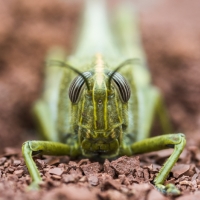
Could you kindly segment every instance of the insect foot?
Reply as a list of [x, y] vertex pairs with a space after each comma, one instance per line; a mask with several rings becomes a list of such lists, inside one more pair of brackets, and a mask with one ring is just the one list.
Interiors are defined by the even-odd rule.
[[43, 182], [41, 181], [39, 182], [33, 182], [28, 186], [27, 191], [36, 191], [40, 189], [40, 184]]
[[159, 184], [155, 186], [158, 190], [159, 191], [163, 194], [169, 196], [179, 196], [181, 193], [179, 189], [178, 188], [177, 189], [175, 185], [170, 183], [171, 184], [168, 184], [165, 186], [161, 184]]
[[178, 134], [171, 134], [160, 136], [160, 139], [163, 139], [163, 144], [166, 146], [175, 148], [174, 149], [174, 150], [170, 157], [167, 160], [162, 167], [154, 180], [154, 185], [155, 183], [156, 188], [164, 194], [172, 196], [175, 196], [180, 195], [180, 191], [172, 184], [169, 184], [165, 186], [163, 184], [170, 172], [173, 167], [177, 161], [185, 146], [186, 142], [184, 134], [180, 133], [176, 133]]

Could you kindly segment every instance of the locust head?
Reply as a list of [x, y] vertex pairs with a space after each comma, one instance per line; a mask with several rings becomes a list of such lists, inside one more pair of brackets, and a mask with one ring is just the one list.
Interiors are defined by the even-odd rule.
[[94, 66], [93, 70], [83, 73], [75, 78], [71, 85], [69, 89], [69, 96], [71, 100], [72, 104], [72, 109], [73, 125], [75, 128], [78, 135], [82, 150], [83, 155], [88, 156], [93, 156], [97, 155], [103, 157], [109, 157], [117, 155], [121, 145], [122, 141], [123, 131], [127, 127], [128, 105], [127, 103], [130, 97], [130, 89], [128, 84], [124, 77], [117, 72], [113, 72], [105, 68], [105, 64], [99, 61]]

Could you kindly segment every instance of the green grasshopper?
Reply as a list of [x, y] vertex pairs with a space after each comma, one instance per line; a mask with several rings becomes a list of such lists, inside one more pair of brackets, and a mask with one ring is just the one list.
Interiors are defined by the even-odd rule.
[[[33, 111], [40, 132], [47, 141], [28, 141], [23, 144], [22, 150], [26, 165], [32, 178], [32, 182], [31, 186], [37, 188], [41, 182], [41, 177], [36, 165], [32, 158], [33, 154], [41, 153], [45, 155], [67, 155], [71, 157], [76, 157], [80, 156], [92, 158], [115, 158], [123, 155], [127, 156], [169, 148], [174, 148], [173, 152], [159, 172], [153, 182], [157, 189], [165, 194], [177, 195], [181, 192], [172, 184], [164, 186], [164, 182], [173, 166], [174, 166], [185, 146], [186, 142], [184, 134], [165, 134], [170, 132], [170, 126], [159, 90], [155, 87], [151, 85], [150, 75], [148, 70], [138, 31], [137, 21], [132, 12], [127, 9], [120, 8], [114, 15], [112, 25], [107, 16], [105, 2], [103, 1], [90, 0], [86, 2], [85, 12], [83, 16], [83, 24], [77, 47], [74, 53], [66, 59], [61, 50], [55, 50], [50, 53], [47, 59], [46, 76], [44, 91], [43, 96], [34, 104]], [[159, 119], [165, 135], [148, 138], [155, 114]], [[132, 58], [138, 58], [138, 62]]]

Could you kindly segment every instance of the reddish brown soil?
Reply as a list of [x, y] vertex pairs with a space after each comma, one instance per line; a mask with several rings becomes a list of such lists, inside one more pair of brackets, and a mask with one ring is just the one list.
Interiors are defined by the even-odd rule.
[[[36, 138], [30, 114], [31, 105], [42, 91], [43, 70], [45, 53], [51, 45], [61, 45], [71, 52], [81, 8], [80, 2], [72, 3], [65, 1], [44, 0], [39, 3], [35, 1], [11, 0], [6, 1], [0, 0], [0, 112], [0, 153], [0, 195], [1, 199], [104, 199], [168, 199], [155, 190], [150, 183], [165, 159], [170, 155], [171, 150], [166, 150], [135, 157], [123, 157], [111, 162], [107, 160], [103, 163], [94, 162], [87, 160], [72, 161], [67, 157], [39, 157], [35, 158], [37, 164], [43, 177], [44, 182], [40, 191], [26, 191], [27, 186], [30, 182], [30, 178], [21, 156], [20, 149], [22, 142], [28, 139]], [[200, 78], [200, 70], [199, 66], [200, 60], [200, 48], [199, 41], [200, 35], [199, 10], [200, 4], [198, 0], [194, 0], [192, 4], [188, 1], [184, 0], [180, 2], [166, 1], [155, 1], [135, 1], [141, 12], [141, 27], [144, 45], [152, 73], [153, 81], [161, 90], [166, 101], [172, 123], [176, 132], [185, 132], [187, 139], [187, 146], [177, 164], [173, 169], [167, 181], [175, 184], [183, 193], [177, 200], [200, 199], [200, 130]]]

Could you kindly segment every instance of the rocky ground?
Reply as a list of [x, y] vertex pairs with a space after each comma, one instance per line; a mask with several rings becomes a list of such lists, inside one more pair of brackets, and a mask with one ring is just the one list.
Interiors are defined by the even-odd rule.
[[[174, 199], [170, 197], [165, 197], [155, 190], [151, 182], [165, 160], [170, 154], [172, 150], [164, 150], [134, 157], [122, 157], [112, 161], [106, 160], [102, 163], [86, 160], [72, 160], [68, 157], [37, 156], [35, 160], [43, 178], [40, 191], [28, 191], [27, 187], [31, 180], [21, 155], [20, 146], [24, 140], [36, 138], [30, 112], [31, 106], [42, 90], [44, 59], [46, 51], [53, 45], [63, 45], [70, 53], [75, 39], [74, 34], [77, 30], [81, 7], [81, 2], [45, 0], [40, 2], [35, 1], [11, 0], [6, 1], [0, 0], [0, 16], [1, 20], [0, 29], [0, 129], [0, 199], [96, 199], [100, 200], [135, 199]], [[200, 198], [200, 105], [200, 85], [199, 81], [200, 71], [199, 65], [200, 61], [200, 51], [199, 40], [200, 36], [199, 9], [200, 4], [198, 0], [194, 0], [192, 4], [188, 1], [184, 0], [180, 2], [154, 0], [150, 2], [144, 1], [134, 1], [140, 12], [140, 24], [142, 32], [142, 37], [154, 83], [160, 88], [163, 94], [175, 132], [185, 132], [187, 140], [187, 144], [177, 164], [173, 169], [165, 183], [173, 183], [182, 191], [182, 195], [175, 198], [179, 200]], [[159, 135], [159, 128], [156, 128], [156, 135]], [[118, 3], [113, 0], [111, 7]]]

